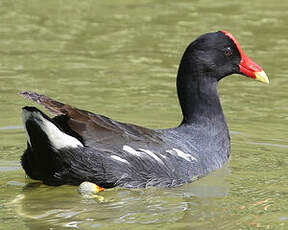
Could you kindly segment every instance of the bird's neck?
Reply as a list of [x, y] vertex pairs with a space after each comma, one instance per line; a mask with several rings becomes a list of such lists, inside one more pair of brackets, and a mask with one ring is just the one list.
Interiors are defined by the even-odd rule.
[[183, 120], [182, 124], [191, 125], [189, 124], [205, 125], [212, 124], [215, 122], [225, 123], [225, 120], [217, 90], [217, 79], [211, 76], [209, 76], [209, 72], [205, 74], [201, 71], [197, 71], [197, 69], [193, 69], [193, 66], [184, 66], [180, 64], [180, 66], [177, 78], [177, 87], [178, 95], [183, 116]]

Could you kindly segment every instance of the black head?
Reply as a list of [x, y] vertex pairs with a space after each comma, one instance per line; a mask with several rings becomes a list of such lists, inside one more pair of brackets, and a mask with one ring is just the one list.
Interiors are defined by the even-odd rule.
[[240, 73], [239, 65], [241, 61], [241, 55], [237, 47], [233, 41], [227, 36], [223, 32], [219, 31], [214, 33], [208, 33], [200, 36], [188, 46], [184, 54], [181, 62], [186, 65], [188, 64], [191, 68], [196, 68], [196, 71], [200, 74], [194, 75], [195, 77], [203, 75], [213, 77], [219, 80], [224, 77], [231, 74], [236, 73]]
[[234, 73], [238, 73], [257, 80], [267, 83], [269, 83], [269, 80], [262, 68], [254, 62], [244, 53], [236, 39], [229, 32], [223, 31], [219, 31], [217, 32], [204, 34], [199, 37], [188, 46], [182, 58], [179, 71], [190, 72], [198, 72], [198, 74], [194, 74], [195, 77], [203, 75], [212, 77], [217, 79], [218, 81], [224, 77]]
[[236, 73], [255, 79], [269, 84], [269, 80], [264, 71], [244, 53], [236, 39], [229, 33], [225, 31], [220, 31], [212, 33], [208, 33], [200, 36], [187, 47], [184, 53], [179, 67], [177, 81], [177, 91], [185, 122], [192, 121], [194, 120], [196, 115], [199, 117], [203, 116], [204, 112], [213, 116], [211, 112], [222, 114], [222, 111], [217, 91], [217, 82], [224, 77]]

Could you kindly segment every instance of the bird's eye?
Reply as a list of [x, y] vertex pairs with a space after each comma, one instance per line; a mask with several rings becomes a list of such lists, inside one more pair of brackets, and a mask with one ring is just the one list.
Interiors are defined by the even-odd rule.
[[231, 47], [226, 47], [225, 49], [224, 47], [224, 52], [225, 56], [231, 56], [232, 55], [232, 51]]

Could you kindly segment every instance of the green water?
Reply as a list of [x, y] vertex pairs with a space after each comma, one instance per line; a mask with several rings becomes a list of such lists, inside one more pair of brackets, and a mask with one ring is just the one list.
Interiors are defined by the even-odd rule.
[[[249, 0], [235, 1], [183, 1], [122, 0], [98, 1], [55, 0], [43, 1], [0, 0], [0, 177], [0, 229], [168, 229], [288, 229], [288, 194], [287, 190], [288, 142], [288, 43], [287, 17], [288, 1]], [[114, 119], [154, 128], [174, 127], [181, 119], [176, 93], [175, 84], [178, 63], [187, 44], [202, 33], [226, 29], [236, 36], [243, 48], [250, 57], [264, 68], [271, 81], [269, 86], [235, 75], [226, 78], [219, 85], [222, 104], [231, 133], [232, 143], [232, 155], [228, 164], [220, 170], [194, 183], [173, 189], [107, 190], [100, 194], [105, 199], [86, 199], [80, 196], [74, 186], [49, 187], [39, 184], [27, 184], [33, 181], [26, 179], [18, 161], [25, 147], [25, 136], [21, 124], [21, 106], [30, 104], [16, 94], [23, 90], [34, 90], [78, 107], [108, 116]]]

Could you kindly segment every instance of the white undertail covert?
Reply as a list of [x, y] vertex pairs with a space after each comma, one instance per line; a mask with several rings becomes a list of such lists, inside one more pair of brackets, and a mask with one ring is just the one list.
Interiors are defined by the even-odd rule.
[[22, 114], [22, 118], [26, 135], [27, 137], [28, 142], [31, 146], [31, 138], [26, 128], [26, 121], [31, 120], [38, 124], [39, 126], [47, 136], [51, 144], [55, 149], [68, 148], [72, 148], [83, 147], [83, 144], [77, 139], [63, 132], [55, 125], [50, 121], [44, 118], [40, 112], [36, 111], [29, 111], [25, 109], [23, 109]]

